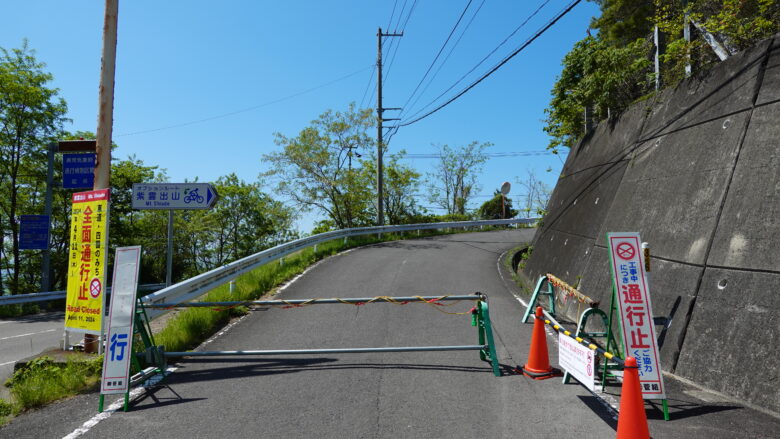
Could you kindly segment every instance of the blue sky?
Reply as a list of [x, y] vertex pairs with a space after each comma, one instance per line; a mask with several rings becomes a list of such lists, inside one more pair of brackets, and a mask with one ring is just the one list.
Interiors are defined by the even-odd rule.
[[[459, 26], [416, 95], [409, 99], [469, 1], [465, 0], [302, 1], [176, 1], [120, 0], [114, 127], [115, 155], [123, 159], [132, 154], [146, 163], [164, 168], [172, 182], [196, 179], [207, 183], [233, 171], [245, 181], [254, 181], [265, 168], [261, 155], [279, 149], [272, 140], [275, 131], [292, 137], [326, 109], [345, 110], [351, 101], [375, 108], [376, 28], [404, 29], [404, 36], [385, 43], [384, 107], [407, 107], [401, 117], [406, 119], [453, 84], [496, 47], [545, 1], [472, 0]], [[390, 150], [419, 154], [436, 152], [432, 144], [464, 145], [474, 140], [493, 142], [492, 153], [525, 153], [545, 150], [549, 140], [541, 128], [552, 85], [561, 68], [560, 61], [573, 44], [584, 37], [591, 17], [599, 13], [595, 3], [582, 2], [537, 40], [483, 82], [435, 114], [399, 130], [390, 143]], [[55, 78], [54, 83], [69, 105], [70, 131], [96, 129], [104, 1], [25, 0], [4, 3], [0, 47], [19, 47], [24, 37]], [[519, 196], [516, 181], [531, 171], [552, 187], [566, 158], [550, 155], [491, 157], [480, 176], [481, 193], [472, 207], [482, 202], [505, 181], [513, 183], [512, 195]], [[443, 96], [444, 100], [468, 85], [517, 48], [568, 4], [570, 0], [549, 0], [532, 19], [461, 83]], [[424, 174], [435, 160], [419, 159], [406, 161]], [[309, 231], [317, 215], [307, 214], [297, 224], [302, 231]]]

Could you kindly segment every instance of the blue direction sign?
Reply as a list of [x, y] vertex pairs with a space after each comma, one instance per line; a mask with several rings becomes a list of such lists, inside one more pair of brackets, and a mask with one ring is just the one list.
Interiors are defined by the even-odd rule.
[[43, 250], [48, 249], [49, 243], [49, 216], [45, 215], [20, 215], [19, 248], [23, 250]]
[[96, 154], [92, 153], [87, 153], [83, 154], [63, 154], [63, 188], [70, 189], [76, 189], [93, 188]]
[[181, 210], [209, 209], [213, 207], [218, 197], [216, 190], [211, 184], [205, 183], [135, 183], [133, 187], [132, 208], [140, 210], [152, 209]]

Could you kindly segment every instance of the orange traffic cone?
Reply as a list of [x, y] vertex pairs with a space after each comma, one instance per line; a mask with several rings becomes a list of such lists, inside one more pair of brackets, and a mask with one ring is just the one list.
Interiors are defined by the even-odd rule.
[[534, 325], [528, 361], [525, 365], [519, 368], [522, 373], [531, 378], [539, 380], [545, 379], [560, 375], [561, 371], [550, 366], [546, 337], [544, 326], [542, 307], [537, 307], [535, 315]]
[[628, 356], [625, 360], [625, 364], [619, 412], [617, 435], [617, 439], [648, 439], [650, 438], [643, 397], [641, 391], [636, 358]]

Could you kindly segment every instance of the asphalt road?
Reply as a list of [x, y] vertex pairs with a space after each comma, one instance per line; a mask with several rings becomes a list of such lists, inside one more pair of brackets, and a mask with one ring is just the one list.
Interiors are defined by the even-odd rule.
[[[494, 377], [489, 364], [479, 360], [478, 352], [393, 353], [190, 359], [177, 363], [165, 386], [137, 398], [129, 412], [119, 411], [96, 416], [97, 394], [82, 395], [19, 417], [0, 430], [0, 437], [25, 438], [134, 438], [138, 436], [168, 438], [310, 437], [325, 438], [490, 438], [561, 437], [594, 438], [615, 437], [615, 412], [578, 384], [562, 385], [559, 379], [535, 381], [510, 371], [526, 361], [532, 325], [519, 323], [524, 309], [513, 294], [517, 290], [500, 275], [499, 257], [503, 252], [531, 239], [533, 231], [520, 229], [393, 242], [357, 249], [325, 260], [283, 290], [280, 298], [352, 297], [465, 294], [477, 291], [488, 294], [502, 377]], [[332, 348], [446, 345], [476, 344], [476, 328], [470, 327], [470, 316], [443, 314], [427, 304], [371, 304], [362, 306], [320, 305], [286, 310], [262, 309], [250, 313], [199, 349], [206, 350]], [[696, 405], [687, 420], [705, 417], [704, 426], [685, 422], [665, 423], [652, 413], [651, 430], [656, 437], [734, 437], [706, 427], [708, 411]], [[451, 312], [469, 311], [471, 302], [441, 308]], [[548, 337], [552, 362], [557, 364], [554, 338]], [[725, 407], [712, 411], [713, 419], [735, 408]]]
[[39, 353], [44, 349], [58, 346], [62, 337], [64, 312], [51, 312], [15, 318], [0, 319], [0, 382], [4, 382], [11, 375], [15, 362], [22, 359]]

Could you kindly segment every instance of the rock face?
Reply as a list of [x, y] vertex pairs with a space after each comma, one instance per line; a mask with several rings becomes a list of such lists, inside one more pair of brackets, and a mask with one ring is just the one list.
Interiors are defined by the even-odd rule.
[[[548, 212], [534, 239], [534, 250], [522, 273], [531, 281], [550, 271], [609, 309], [611, 281], [605, 236], [607, 232], [638, 232], [651, 247], [652, 270], [649, 276], [655, 316], [671, 318], [662, 336], [661, 358], [664, 369], [705, 386], [775, 412], [780, 412], [780, 370], [774, 362], [780, 340], [780, 145], [780, 34], [745, 52], [732, 57], [698, 78], [693, 78], [634, 105], [618, 119], [603, 122], [571, 150], [548, 206]], [[577, 308], [568, 317], [576, 320]]]

